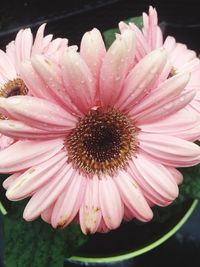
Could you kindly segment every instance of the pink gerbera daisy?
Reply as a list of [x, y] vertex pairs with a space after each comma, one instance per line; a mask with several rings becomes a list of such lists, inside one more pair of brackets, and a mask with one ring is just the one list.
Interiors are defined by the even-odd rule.
[[[200, 149], [196, 144], [185, 140], [183, 136], [189, 135], [195, 125], [199, 122], [195, 116], [189, 116], [184, 108], [193, 98], [196, 92], [183, 90], [191, 78], [188, 72], [176, 75], [158, 84], [160, 74], [166, 71], [165, 76], [169, 75], [167, 53], [163, 48], [153, 51], [132, 67], [135, 53], [135, 39], [133, 30], [126, 30], [118, 36], [107, 52], [100, 33], [96, 28], [82, 36], [80, 54], [73, 47], [65, 50], [57, 63], [44, 55], [35, 55], [31, 60], [31, 71], [29, 62], [23, 63], [20, 69], [25, 83], [33, 91], [36, 97], [28, 96], [14, 96], [10, 98], [0, 98], [0, 108], [2, 113], [10, 119], [0, 121], [0, 131], [20, 140], [0, 153], [0, 173], [13, 173], [4, 183], [8, 199], [16, 201], [27, 197], [31, 197], [24, 211], [24, 217], [27, 221], [36, 219], [39, 215], [54, 227], [65, 227], [74, 220], [79, 221], [83, 233], [105, 232], [118, 227], [124, 219], [129, 220], [135, 217], [142, 221], [149, 221], [153, 215], [150, 206], [155, 204], [161, 206], [165, 206], [171, 203], [178, 195], [178, 184], [182, 179], [182, 175], [174, 168], [194, 165], [200, 163]], [[150, 125], [156, 122], [158, 128], [156, 133], [149, 132]], [[42, 93], [53, 97], [51, 101], [41, 97]], [[169, 121], [162, 121], [167, 117]]]
[[[186, 45], [181, 43], [177, 43], [174, 37], [168, 36], [164, 41], [162, 32], [158, 24], [158, 19], [156, 9], [150, 6], [149, 10], [149, 14], [143, 13], [143, 27], [141, 31], [135, 24], [131, 23], [128, 26], [126, 23], [122, 22], [119, 23], [119, 27], [121, 32], [127, 29], [131, 29], [135, 32], [136, 36], [136, 54], [133, 65], [141, 60], [145, 55], [157, 48], [164, 47], [168, 53], [170, 64], [165, 66], [170, 69], [170, 73], [164, 71], [160, 78], [160, 82], [161, 82], [168, 78], [180, 73], [190, 72], [191, 77], [188, 83], [185, 88], [185, 91], [195, 90], [196, 94], [194, 98], [187, 107], [191, 112], [195, 112], [199, 117], [200, 113], [200, 61], [197, 56], [195, 51], [188, 49]], [[194, 133], [190, 138], [193, 140], [198, 139], [200, 135], [200, 127], [198, 127], [193, 129]]]
[[[38, 28], [35, 39], [33, 43], [33, 36], [29, 28], [20, 30], [17, 34], [15, 40], [9, 43], [6, 48], [6, 52], [0, 49], [0, 97], [4, 97], [7, 98], [16, 95], [24, 95], [28, 94], [28, 89], [21, 78], [19, 66], [20, 66], [21, 62], [30, 59], [30, 57], [36, 54], [44, 54], [56, 59], [58, 51], [59, 51], [66, 47], [68, 42], [67, 39], [63, 39], [59, 38], [52, 40], [53, 35], [44, 36], [45, 23]], [[14, 140], [4, 135], [0, 134], [0, 150], [10, 145]], [[0, 119], [5, 119], [4, 115], [0, 114]]]

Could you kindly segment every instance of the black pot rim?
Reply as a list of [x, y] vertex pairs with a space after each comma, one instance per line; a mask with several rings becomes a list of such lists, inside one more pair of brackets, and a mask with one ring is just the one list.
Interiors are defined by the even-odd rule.
[[66, 260], [71, 262], [86, 263], [108, 263], [126, 260], [130, 259], [145, 253], [155, 248], [163, 243], [177, 232], [184, 224], [190, 216], [194, 210], [198, 203], [198, 200], [193, 200], [191, 205], [187, 211], [175, 226], [174, 226], [166, 233], [161, 237], [150, 244], [147, 245], [137, 250], [127, 253], [123, 253], [123, 254], [106, 257], [87, 257], [75, 255], [74, 255]]

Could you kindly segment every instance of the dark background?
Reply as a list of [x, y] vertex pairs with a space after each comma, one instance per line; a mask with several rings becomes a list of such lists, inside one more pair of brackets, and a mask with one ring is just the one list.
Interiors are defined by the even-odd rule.
[[[157, 1], [135, 0], [81, 0], [64, 1], [58, 0], [52, 1], [48, 0], [6, 0], [8, 1], [0, 0], [0, 48], [5, 49], [6, 44], [15, 38], [17, 32], [20, 28], [30, 26], [34, 33], [40, 24], [48, 21], [46, 33], [53, 33], [55, 37], [68, 37], [70, 44], [78, 44], [84, 32], [96, 27], [102, 31], [117, 26], [119, 21], [135, 16], [141, 15], [143, 11], [147, 11], [150, 4], [158, 9], [159, 19], [165, 31], [165, 35], [169, 34], [175, 36], [178, 41], [187, 44], [189, 48], [193, 49], [200, 53], [200, 12], [198, 1], [190, 0], [186, 1], [182, 0], [167, 1], [163, 0]], [[152, 266], [173, 266], [177, 267], [182, 266], [200, 267], [200, 208], [198, 208], [194, 214], [180, 231], [163, 245], [149, 253], [138, 257], [133, 260], [122, 263], [114, 266], [137, 266], [141, 267]], [[0, 243], [2, 242], [1, 227], [0, 228]], [[70, 264], [65, 266], [72, 266], [71, 262]], [[3, 248], [1, 243], [0, 250]], [[16, 266], [6, 266], [9, 267], [18, 267]], [[19, 266], [22, 267], [30, 267], [28, 266]]]
[[191, 0], [172, 0], [174, 1], [166, 0], [149, 1], [145, 0], [61, 0], [52, 1], [48, 0], [0, 0], [0, 47], [4, 48], [7, 43], [14, 38], [16, 33], [20, 28], [30, 26], [35, 31], [41, 23], [48, 22], [47, 32], [53, 32], [55, 36], [70, 38], [69, 39], [71, 44], [79, 42], [82, 34], [86, 31], [96, 27], [102, 30], [112, 27], [116, 27], [119, 21], [135, 16], [141, 15], [143, 11], [147, 11], [149, 5], [156, 7], [159, 13], [159, 20], [168, 22], [167, 33], [174, 34], [179, 41], [186, 43], [193, 49], [198, 50], [200, 46], [199, 30], [200, 22], [199, 1]]

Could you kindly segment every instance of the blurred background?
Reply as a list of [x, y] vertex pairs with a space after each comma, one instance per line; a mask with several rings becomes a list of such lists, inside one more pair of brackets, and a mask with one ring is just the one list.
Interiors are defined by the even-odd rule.
[[[4, 49], [9, 42], [14, 39], [18, 30], [25, 27], [31, 27], [34, 33], [40, 24], [47, 22], [46, 33], [53, 33], [55, 37], [68, 37], [70, 45], [75, 44], [79, 44], [83, 33], [95, 27], [102, 31], [112, 28], [117, 27], [118, 22], [135, 16], [140, 16], [144, 10], [147, 13], [149, 5], [156, 7], [159, 15], [159, 20], [165, 35], [172, 35], [180, 42], [187, 44], [189, 48], [195, 50], [199, 55], [200, 49], [200, 15], [198, 1], [190, 0], [186, 1], [182, 0], [159, 0], [155, 1], [139, 0], [69, 0], [58, 0], [54, 1], [46, 0], [0, 0], [0, 48]], [[200, 208], [198, 207], [192, 216], [180, 231], [173, 237], [160, 247], [133, 260], [121, 263], [115, 266], [146, 266], [177, 266], [185, 266], [200, 267]], [[3, 247], [2, 219], [0, 216], [0, 255], [2, 255]], [[3, 199], [4, 192], [0, 190], [0, 200]], [[78, 266], [67, 262], [65, 266]], [[31, 267], [31, 262], [29, 266], [18, 266], [21, 267]], [[0, 256], [0, 267], [1, 263], [2, 256]], [[19, 267], [17, 266], [5, 266], [8, 267]]]

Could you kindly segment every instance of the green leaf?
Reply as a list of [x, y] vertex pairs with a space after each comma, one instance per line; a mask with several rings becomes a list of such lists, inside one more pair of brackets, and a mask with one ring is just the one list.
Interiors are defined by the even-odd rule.
[[88, 237], [82, 234], [79, 225], [73, 224], [63, 230], [59, 229], [53, 229], [51, 226], [39, 219], [32, 222], [26, 222], [22, 217], [23, 210], [26, 203], [22, 201], [19, 203], [12, 203], [11, 208], [7, 215], [3, 216], [4, 226], [5, 248], [5, 259], [7, 267], [29, 266], [34, 267], [62, 267], [65, 258], [70, 256], [83, 244], [87, 241]]
[[[115, 34], [118, 33], [119, 33], [118, 28], [114, 28], [106, 30], [103, 34], [104, 40], [107, 48], [109, 48], [115, 39]], [[131, 22], [136, 24], [136, 26], [137, 26], [141, 29], [143, 27], [143, 23], [142, 16], [137, 16], [139, 17], [135, 17], [125, 20], [124, 22], [128, 23], [127, 24]]]
[[184, 177], [184, 179], [183, 183], [180, 187], [180, 198], [183, 200], [188, 199], [186, 198], [200, 199], [200, 164], [189, 168], [184, 168], [180, 169], [180, 170]]

